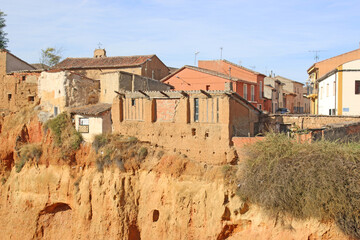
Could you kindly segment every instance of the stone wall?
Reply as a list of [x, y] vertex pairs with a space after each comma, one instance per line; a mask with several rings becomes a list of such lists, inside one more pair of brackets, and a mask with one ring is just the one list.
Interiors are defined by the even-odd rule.
[[[234, 100], [229, 96], [225, 94], [212, 94], [207, 95], [200, 93], [193, 93], [189, 95], [176, 98], [145, 98], [132, 98], [128, 96], [115, 99], [112, 108], [112, 119], [114, 132], [130, 136], [134, 136], [143, 141], [147, 141], [152, 142], [178, 153], [184, 154], [190, 158], [209, 163], [218, 164], [233, 161], [235, 156], [232, 147], [231, 137], [234, 135], [240, 135], [243, 133], [246, 137], [249, 133], [255, 132], [251, 128], [257, 120], [256, 113], [241, 103]], [[236, 117], [231, 115], [230, 109], [235, 109], [239, 110]], [[198, 116], [195, 114], [195, 102], [198, 102], [197, 109]], [[234, 121], [237, 116], [242, 116], [241, 121]], [[239, 130], [235, 132], [233, 129], [240, 129], [244, 127], [244, 131]]]
[[291, 126], [295, 127], [299, 129], [311, 129], [322, 128], [327, 125], [331, 124], [351, 122], [360, 122], [360, 116], [337, 116], [315, 115], [271, 115], [268, 117], [263, 119], [263, 123], [265, 128], [269, 128], [274, 130], [278, 130], [279, 125], [284, 125]]

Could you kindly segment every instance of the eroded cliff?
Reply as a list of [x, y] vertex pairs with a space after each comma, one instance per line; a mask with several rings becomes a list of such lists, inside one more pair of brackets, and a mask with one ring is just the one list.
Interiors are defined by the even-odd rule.
[[[130, 154], [122, 165], [108, 164], [100, 168], [97, 163], [98, 153], [89, 145], [84, 145], [67, 159], [61, 158], [60, 150], [52, 145], [53, 139], [49, 131], [45, 132], [36, 117], [25, 117], [14, 124], [14, 115], [0, 121], [1, 129], [1, 139], [0, 154], [2, 165], [0, 193], [0, 225], [1, 239], [177, 239], [347, 239], [332, 222], [322, 222], [312, 219], [304, 221], [289, 219], [275, 219], [267, 217], [259, 207], [245, 203], [235, 194], [236, 184], [230, 174], [236, 174], [237, 166], [219, 166], [200, 163], [183, 155], [168, 152], [160, 147], [146, 143], [138, 143], [147, 149], [147, 156], [140, 161]], [[19, 172], [15, 166], [19, 160], [18, 147], [28, 143], [41, 143], [42, 155], [38, 160], [28, 160]]]

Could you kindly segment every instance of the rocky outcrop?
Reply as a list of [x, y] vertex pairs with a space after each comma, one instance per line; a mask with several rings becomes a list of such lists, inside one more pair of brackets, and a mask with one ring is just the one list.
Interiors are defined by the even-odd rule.
[[[197, 239], [308, 239], [349, 239], [340, 232], [332, 222], [323, 222], [312, 219], [301, 221], [288, 218], [270, 218], [258, 207], [244, 202], [235, 194], [234, 181], [224, 176], [224, 167], [200, 163], [180, 155], [174, 155], [164, 152], [162, 148], [144, 143], [149, 152], [147, 158], [141, 163], [140, 168], [109, 166], [99, 171], [95, 163], [96, 154], [89, 145], [82, 146], [71, 161], [56, 159], [57, 148], [51, 147], [51, 136], [43, 132], [37, 121], [33, 120], [1, 136], [0, 153], [4, 180], [0, 188], [0, 231], [5, 239], [128, 239], [132, 240], [145, 239]], [[16, 159], [16, 139], [20, 142], [42, 142], [43, 154], [38, 163], [28, 161], [18, 174], [13, 166]]]

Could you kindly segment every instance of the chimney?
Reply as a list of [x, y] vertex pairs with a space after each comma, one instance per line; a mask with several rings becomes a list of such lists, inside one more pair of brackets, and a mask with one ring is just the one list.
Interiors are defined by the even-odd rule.
[[104, 49], [95, 49], [94, 54], [94, 58], [101, 58], [106, 57], [106, 50]]

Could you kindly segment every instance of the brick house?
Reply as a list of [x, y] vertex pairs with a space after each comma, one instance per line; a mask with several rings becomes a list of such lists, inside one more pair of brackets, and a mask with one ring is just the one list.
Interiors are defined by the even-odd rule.
[[[214, 71], [249, 82], [251, 82], [256, 85], [254, 85], [254, 89], [250, 88], [247, 89], [249, 97], [254, 91], [254, 100], [250, 100], [254, 105], [260, 109], [264, 109], [264, 101], [263, 95], [264, 87], [264, 78], [267, 77], [263, 74], [249, 69], [231, 62], [223, 59], [221, 60], [198, 60], [198, 67]], [[236, 92], [242, 96], [240, 89]], [[269, 109], [265, 109], [265, 110], [269, 111]]]
[[37, 70], [31, 65], [22, 60], [6, 50], [2, 49], [0, 51], [0, 82], [1, 86], [0, 91], [0, 111], [5, 112], [12, 112], [20, 110], [22, 108], [33, 104], [33, 103], [38, 101], [37, 92], [37, 79], [40, 74], [41, 70]]
[[69, 70], [76, 73], [80, 74], [92, 79], [100, 80], [100, 74], [105, 72], [116, 71], [123, 71], [154, 79], [160, 80], [161, 79], [169, 74], [169, 70], [167, 66], [155, 55], [127, 56], [123, 56], [107, 57], [105, 49], [95, 49], [93, 58], [67, 58], [52, 68], [54, 69]]
[[232, 153], [232, 137], [237, 136], [253, 136], [258, 132], [259, 119], [261, 112], [255, 107], [236, 93], [231, 91], [210, 91], [201, 90], [197, 91], [173, 91], [127, 92], [114, 99], [112, 107], [112, 119], [114, 132], [139, 138], [140, 140], [153, 142], [172, 150], [200, 160], [201, 161], [211, 163], [221, 163], [233, 161], [234, 156]]
[[304, 89], [304, 84], [281, 76], [278, 76], [274, 77], [282, 83], [281, 85], [283, 90], [284, 101], [283, 99], [283, 106], [288, 109], [289, 109], [290, 113], [305, 113]]
[[222, 73], [207, 69], [197, 67], [189, 66], [184, 66], [161, 80], [163, 82], [172, 85], [174, 88], [174, 90], [182, 90], [186, 91], [195, 90], [232, 90], [255, 106], [258, 106], [261, 110], [263, 99], [260, 104], [256, 101], [257, 99], [256, 91], [257, 87], [257, 83], [241, 79], [234, 76], [230, 76]]

